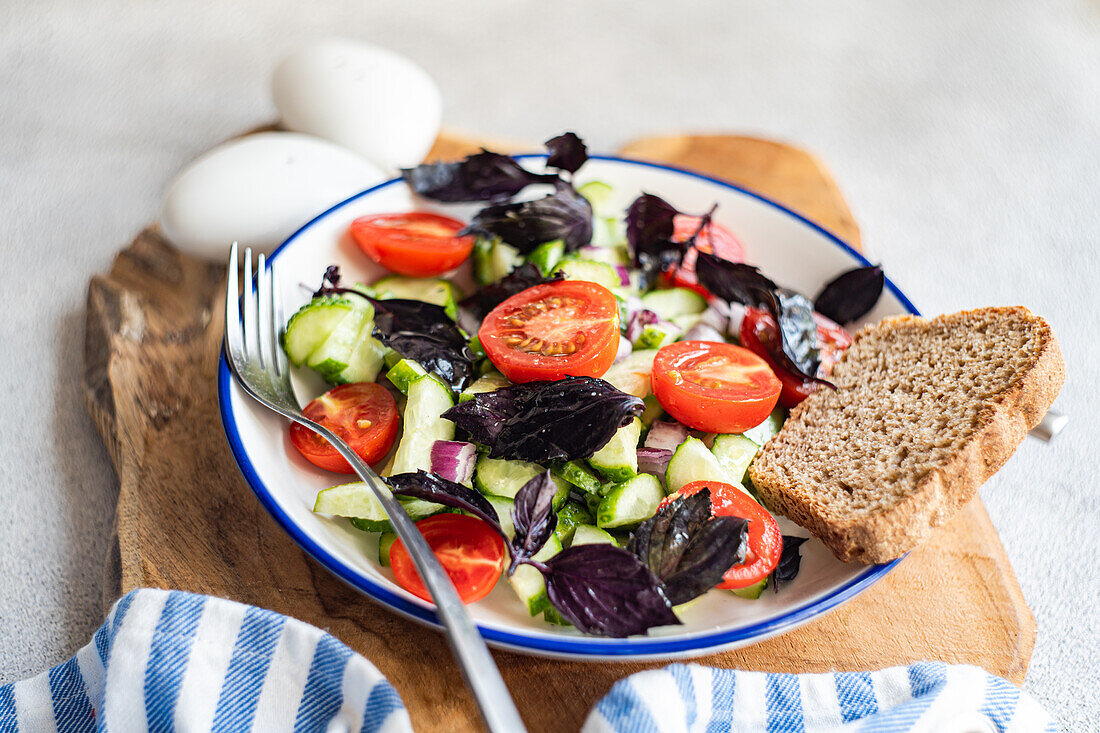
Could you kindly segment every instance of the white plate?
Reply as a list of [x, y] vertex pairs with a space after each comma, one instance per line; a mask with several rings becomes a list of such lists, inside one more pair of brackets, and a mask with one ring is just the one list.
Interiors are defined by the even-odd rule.
[[[683, 626], [654, 628], [649, 635], [620, 639], [591, 637], [529, 617], [505, 582], [469, 609], [487, 641], [496, 647], [543, 656], [579, 659], [662, 659], [691, 657], [752, 643], [785, 632], [830, 610], [880, 580], [895, 564], [876, 566], [842, 564], [819, 542], [813, 539], [802, 546], [802, 568], [798, 578], [776, 594], [767, 590], [758, 601], [741, 599], [723, 591], [712, 591], [681, 614]], [[389, 571], [376, 564], [376, 537], [353, 529], [346, 520], [316, 515], [310, 510], [318, 490], [342, 481], [340, 476], [316, 470], [289, 445], [285, 421], [249, 398], [231, 378], [223, 358], [219, 378], [219, 397], [224, 428], [241, 470], [264, 506], [305, 551], [343, 580], [385, 606], [413, 620], [438, 626], [432, 607], [396, 586]], [[710, 178], [668, 167], [610, 157], [598, 157], [587, 162], [578, 181], [602, 180], [614, 187], [614, 205], [624, 209], [641, 190], [658, 194], [683, 211], [702, 212], [718, 202], [716, 220], [731, 229], [746, 246], [748, 260], [779, 283], [812, 296], [837, 273], [868, 262], [834, 236], [790, 210], [759, 195]], [[363, 192], [325, 212], [297, 232], [271, 256], [288, 310], [306, 302], [328, 264], [340, 264], [347, 282], [372, 281], [382, 273], [356, 249], [347, 232], [352, 219], [368, 214], [419, 209], [436, 210], [467, 220], [477, 206], [436, 206], [415, 198], [398, 178]], [[881, 299], [866, 321], [917, 311], [889, 280]], [[297, 375], [295, 385], [303, 404], [325, 388], [307, 375]], [[806, 536], [807, 532], [780, 518], [783, 533]], [[541, 167], [542, 156], [525, 156], [528, 166]]]

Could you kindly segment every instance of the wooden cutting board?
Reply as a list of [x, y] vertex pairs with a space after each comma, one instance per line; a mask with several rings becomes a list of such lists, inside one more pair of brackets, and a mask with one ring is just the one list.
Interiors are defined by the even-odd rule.
[[[111, 454], [120, 482], [117, 522], [117, 547], [121, 576], [110, 592], [150, 586], [218, 595], [281, 612], [326, 629], [377, 665], [401, 693], [417, 729], [454, 731], [475, 729], [478, 718], [442, 635], [398, 617], [343, 584], [303, 553], [263, 510], [234, 463], [220, 424], [215, 379], [221, 334], [223, 268], [180, 255], [150, 228], [118, 255], [109, 273], [91, 280], [88, 296], [84, 386], [85, 401]], [[974, 664], [1021, 683], [1035, 642], [1036, 625], [981, 500], [976, 500], [880, 582], [848, 604], [788, 634], [745, 648], [699, 659], [700, 663], [728, 668], [796, 672], [879, 668], [921, 659]], [[724, 136], [677, 136], [636, 141], [622, 149], [625, 155], [688, 167], [730, 180], [785, 203], [859, 247], [859, 229], [830, 175], [816, 158], [795, 147], [753, 138]], [[577, 730], [589, 709], [619, 678], [662, 663], [568, 663], [498, 652], [494, 654], [531, 731]], [[471, 151], [471, 142], [442, 137], [432, 155], [455, 158]]]

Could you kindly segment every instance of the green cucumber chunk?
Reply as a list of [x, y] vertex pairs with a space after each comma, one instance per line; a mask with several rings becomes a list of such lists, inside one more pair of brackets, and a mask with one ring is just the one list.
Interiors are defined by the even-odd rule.
[[[349, 518], [355, 527], [364, 531], [378, 532], [392, 530], [391, 525], [384, 509], [371, 488], [363, 482], [352, 482], [319, 491], [312, 511]], [[401, 500], [406, 511], [414, 521], [442, 512], [447, 508], [442, 505], [417, 499]]]
[[397, 539], [397, 535], [391, 531], [381, 533], [378, 540], [378, 554], [379, 564], [384, 567], [390, 567], [390, 552], [393, 545]]
[[563, 615], [555, 608], [551, 604], [543, 613], [543, 617], [545, 621], [553, 625], [566, 626], [572, 626], [571, 622], [565, 619]]
[[638, 467], [637, 448], [641, 436], [642, 424], [640, 419], [636, 418], [625, 426], [619, 428], [608, 442], [589, 458], [589, 464], [608, 480], [618, 483], [636, 476]]
[[595, 526], [584, 524], [575, 525], [573, 536], [569, 546], [575, 546], [587, 544], [612, 544], [617, 546], [619, 544], [611, 534], [604, 530]]
[[573, 280], [593, 282], [602, 286], [613, 292], [620, 290], [622, 286], [618, 272], [610, 264], [583, 259], [576, 259], [566, 258], [557, 267], [557, 271], [562, 272], [567, 280]]
[[760, 448], [755, 442], [739, 434], [724, 434], [715, 437], [712, 448], [712, 452], [725, 469], [740, 482], [744, 481], [745, 474]]
[[603, 375], [602, 379], [621, 391], [644, 399], [652, 394], [651, 379], [652, 365], [658, 350], [637, 350], [619, 362], [615, 364]]
[[576, 526], [582, 524], [593, 524], [594, 518], [585, 506], [576, 501], [567, 501], [557, 514], [557, 522], [554, 533], [564, 545], [568, 545], [572, 540], [574, 532]]
[[613, 189], [611, 185], [599, 180], [594, 180], [586, 183], [577, 188], [577, 193], [579, 193], [587, 199], [591, 206], [595, 215], [600, 216], [607, 216], [613, 212], [605, 211], [613, 194]]
[[281, 343], [290, 361], [297, 366], [302, 366], [309, 358], [329, 337], [342, 321], [357, 313], [361, 313], [364, 307], [362, 303], [347, 297], [327, 297], [315, 299], [301, 308], [291, 316], [280, 338]]
[[675, 451], [666, 469], [666, 484], [668, 493], [672, 494], [691, 482], [706, 480], [732, 484], [745, 491], [738, 479], [734, 478], [699, 438], [689, 437]]
[[306, 365], [317, 372], [328, 382], [334, 382], [349, 365], [358, 345], [358, 340], [365, 327], [372, 327], [373, 309], [368, 307], [354, 309], [339, 321], [323, 342], [306, 358]]
[[[516, 594], [524, 604], [531, 616], [535, 616], [543, 612], [551, 606], [545, 587], [544, 579], [540, 571], [529, 565], [520, 565], [508, 579], [511, 586]], [[563, 550], [560, 540], [552, 534], [540, 551], [534, 555], [532, 559], [540, 561], [546, 561]]]
[[744, 430], [743, 436], [762, 446], [772, 438], [778, 434], [786, 418], [787, 412], [783, 407], [777, 406], [769, 415], [765, 420], [758, 425], [745, 431]]
[[452, 390], [434, 375], [427, 374], [408, 385], [407, 397], [402, 419], [403, 433], [395, 453], [390, 475], [398, 474], [420, 470], [431, 471], [431, 449], [436, 440], [453, 440], [455, 432], [454, 423], [441, 417], [454, 403]]
[[635, 346], [640, 349], [657, 349], [675, 341], [683, 334], [683, 329], [671, 322], [663, 322], [659, 324], [652, 324], [644, 326], [640, 334], [635, 342]]
[[706, 310], [707, 304], [705, 298], [692, 290], [684, 288], [673, 288], [664, 290], [658, 290], [648, 293], [641, 298], [642, 304], [645, 308], [652, 311], [665, 320], [671, 320], [680, 316], [699, 314]]
[[[474, 485], [483, 494], [514, 499], [519, 490], [529, 481], [545, 471], [540, 465], [523, 461], [490, 458], [482, 454], [476, 463]], [[554, 499], [555, 509], [561, 506], [568, 497], [570, 485], [566, 480], [551, 476], [558, 489]]]
[[660, 503], [665, 497], [663, 486], [657, 477], [649, 474], [642, 474], [612, 487], [604, 497], [597, 510], [597, 526], [602, 529], [634, 527], [655, 514]]
[[340, 384], [371, 382], [376, 381], [383, 367], [385, 354], [389, 350], [373, 336], [373, 319], [365, 322], [358, 337], [356, 345], [351, 355], [347, 366], [337, 377], [334, 381]]
[[452, 319], [456, 317], [457, 303], [463, 295], [451, 282], [438, 278], [419, 278], [396, 275], [392, 275], [381, 278], [370, 287], [376, 298], [381, 300], [390, 299], [400, 299], [415, 300], [442, 306]]
[[586, 494], [598, 494], [603, 484], [597, 475], [581, 461], [574, 460], [560, 464], [554, 470], [555, 474]]
[[494, 371], [489, 371], [470, 384], [459, 396], [458, 400], [460, 403], [473, 399], [475, 395], [494, 391], [512, 384], [508, 379], [498, 372]]
[[766, 577], [757, 583], [743, 588], [733, 589], [730, 592], [739, 597], [752, 600], [758, 599], [768, 585], [768, 578]]
[[565, 246], [563, 241], [559, 239], [540, 244], [527, 255], [526, 261], [536, 266], [544, 277], [550, 276], [555, 270], [565, 253]]
[[515, 532], [514, 523], [512, 517], [512, 511], [514, 504], [513, 499], [499, 496], [486, 496], [486, 499], [494, 509], [497, 515], [499, 523], [504, 534], [511, 540], [514, 536]]
[[386, 378], [403, 394], [408, 395], [412, 384], [429, 374], [418, 362], [401, 358], [393, 365], [387, 373]]
[[645, 429], [648, 430], [653, 423], [664, 414], [664, 408], [657, 399], [655, 395], [650, 394], [643, 398], [645, 406], [642, 414], [640, 418]]

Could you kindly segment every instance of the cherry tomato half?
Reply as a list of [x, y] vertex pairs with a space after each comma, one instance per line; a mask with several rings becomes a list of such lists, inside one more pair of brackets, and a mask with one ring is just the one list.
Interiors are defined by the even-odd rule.
[[[779, 335], [775, 322], [768, 312], [753, 308], [748, 308], [742, 321], [739, 334], [740, 344], [761, 357], [771, 366], [782, 385], [779, 402], [785, 408], [792, 408], [817, 389], [819, 385], [779, 367], [769, 353], [769, 347], [778, 348]], [[826, 317], [816, 312], [814, 316], [820, 345], [819, 352], [820, 365], [816, 377], [826, 378], [844, 350], [852, 344], [852, 338], [843, 328]]]
[[723, 582], [716, 587], [724, 589], [736, 589], [753, 585], [768, 576], [777, 567], [782, 551], [782, 536], [777, 523], [770, 513], [745, 492], [730, 484], [713, 481], [697, 481], [689, 483], [662, 501], [662, 507], [682, 496], [690, 496], [705, 488], [710, 490], [713, 516], [733, 516], [749, 520], [748, 531], [748, 548], [744, 562], [733, 566], [725, 573]]
[[[338, 386], [309, 403], [303, 410], [304, 415], [330, 429], [343, 439], [368, 464], [376, 463], [386, 456], [395, 441], [399, 425], [399, 415], [394, 397], [381, 385], [373, 383], [359, 383]], [[305, 458], [318, 467], [338, 473], [353, 473], [351, 466], [329, 442], [305, 426], [294, 423], [290, 427], [290, 440]]]
[[774, 407], [781, 391], [781, 384], [765, 361], [746, 349], [729, 344], [703, 341], [681, 341], [662, 347], [654, 358], [651, 380], [653, 391], [661, 405], [678, 421], [690, 427], [713, 433], [740, 433], [762, 422]]
[[[457, 514], [439, 514], [417, 522], [417, 527], [450, 577], [463, 603], [470, 603], [485, 597], [493, 588], [502, 574], [505, 561], [505, 547], [502, 538], [482, 520], [472, 516]], [[421, 599], [431, 601], [431, 596], [416, 570], [412, 560], [402, 541], [398, 538], [390, 549], [391, 567], [398, 585]]]
[[[698, 249], [733, 262], [741, 262], [744, 258], [744, 249], [742, 244], [728, 229], [712, 221], [696, 238], [694, 248], [689, 248], [685, 254], [682, 263], [668, 273], [668, 281], [674, 286], [689, 288], [705, 296], [709, 295], [705, 288], [698, 284], [695, 269]], [[682, 242], [691, 237], [698, 229], [701, 217], [690, 216], [681, 214], [674, 217], [674, 226], [673, 241]]]
[[387, 269], [407, 276], [422, 277], [435, 276], [452, 270], [468, 258], [474, 246], [474, 236], [456, 236], [465, 226], [461, 221], [428, 212], [411, 212], [402, 214], [379, 214], [361, 217], [353, 221], [350, 230], [353, 238], [361, 250], [374, 261]]
[[561, 379], [567, 376], [602, 376], [614, 362], [620, 337], [618, 305], [614, 295], [604, 287], [593, 282], [565, 280], [533, 286], [509, 298], [492, 310], [484, 320], [478, 334], [481, 343], [489, 359], [502, 374], [514, 382]]

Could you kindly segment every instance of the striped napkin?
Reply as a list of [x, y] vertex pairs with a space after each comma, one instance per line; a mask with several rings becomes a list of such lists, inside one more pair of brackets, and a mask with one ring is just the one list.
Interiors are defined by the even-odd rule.
[[[299, 621], [227, 600], [173, 591], [142, 589], [122, 597], [89, 644], [68, 661], [35, 678], [0, 687], [0, 733], [111, 731], [303, 731], [404, 733], [411, 730], [410, 719], [396, 691], [373, 665], [325, 632]], [[637, 674], [618, 682], [590, 714], [583, 733], [794, 731], [930, 731], [934, 733], [1055, 730], [1051, 720], [1035, 701], [1007, 682], [977, 668], [926, 662], [869, 673], [793, 675], [720, 670], [680, 664]]]

